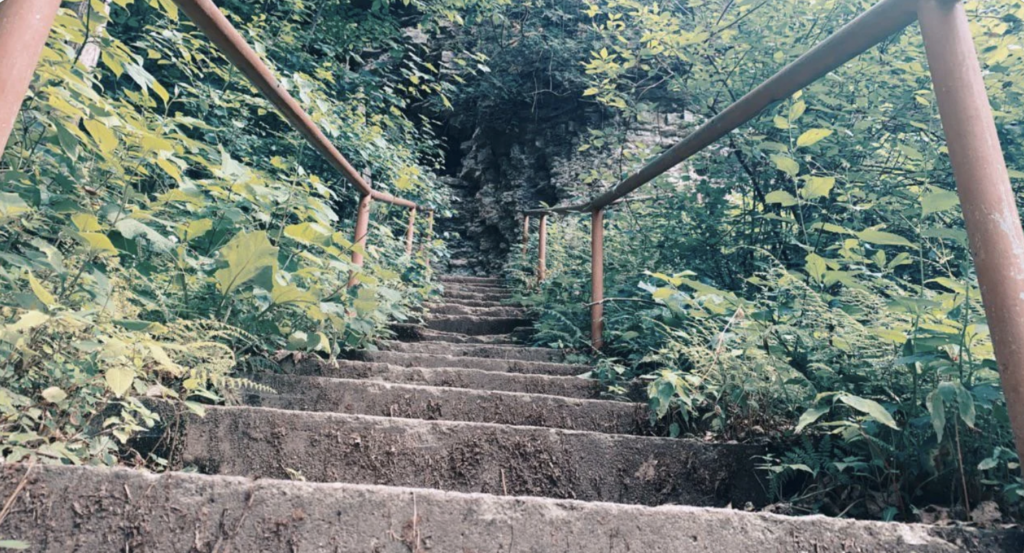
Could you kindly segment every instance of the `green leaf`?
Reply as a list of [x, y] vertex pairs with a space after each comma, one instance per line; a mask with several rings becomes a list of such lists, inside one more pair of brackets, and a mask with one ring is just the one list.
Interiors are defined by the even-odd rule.
[[892, 416], [882, 405], [872, 400], [847, 394], [843, 394], [838, 397], [839, 400], [852, 408], [865, 414], [870, 418], [893, 429], [900, 430]]
[[0, 540], [0, 548], [4, 549], [17, 550], [27, 550], [32, 546], [28, 543], [20, 540]]
[[42, 397], [48, 402], [53, 404], [57, 404], [63, 401], [67, 398], [67, 394], [63, 390], [58, 387], [49, 387], [41, 393]]
[[82, 122], [86, 129], [99, 147], [101, 152], [105, 154], [109, 154], [116, 150], [119, 144], [119, 140], [114, 132], [107, 125], [95, 120], [90, 119]]
[[785, 207], [793, 206], [798, 204], [798, 200], [789, 193], [785, 191], [774, 191], [766, 195], [765, 200], [768, 204], [779, 204]]
[[833, 134], [833, 130], [818, 128], [807, 131], [800, 136], [797, 141], [797, 147], [808, 147], [813, 145]]
[[275, 283], [273, 290], [271, 292], [271, 303], [276, 305], [289, 304], [313, 304], [317, 303], [317, 299], [309, 291], [299, 288], [293, 284], [281, 285]]
[[78, 237], [82, 238], [88, 247], [95, 252], [100, 253], [111, 253], [116, 254], [117, 250], [111, 241], [105, 234], [98, 232], [80, 232]]
[[821, 283], [828, 268], [825, 259], [813, 253], [807, 256], [805, 260], [806, 270], [813, 280], [817, 282]]
[[265, 231], [258, 231], [238, 234], [226, 245], [220, 251], [220, 257], [228, 266], [216, 272], [214, 276], [217, 282], [217, 287], [221, 294], [226, 295], [230, 294], [243, 284], [254, 278], [263, 270], [269, 268], [276, 268], [278, 248], [272, 246]]
[[54, 296], [41, 284], [30, 271], [28, 274], [28, 279], [33, 293], [40, 302], [48, 308], [55, 306], [58, 302]]
[[959, 382], [955, 382], [954, 385], [961, 420], [971, 428], [975, 428], [976, 420], [976, 409], [972, 394]]
[[902, 246], [916, 249], [918, 247], [901, 236], [895, 234], [873, 229], [868, 229], [863, 231], [856, 233], [859, 239], [866, 242], [878, 245], [883, 245]]
[[921, 202], [923, 215], [946, 211], [960, 204], [959, 196], [956, 192], [948, 191], [941, 191], [921, 196]]
[[652, 295], [653, 299], [658, 300], [663, 300], [668, 298], [674, 295], [676, 291], [670, 288], [657, 288]]
[[814, 423], [824, 415], [830, 411], [830, 406], [820, 406], [809, 409], [804, 413], [801, 416], [794, 432], [799, 433], [809, 425]]
[[926, 406], [931, 416], [932, 425], [937, 437], [937, 441], [941, 444], [946, 423], [945, 409], [942, 397], [937, 389], [928, 395], [926, 399]]
[[804, 199], [811, 200], [823, 197], [828, 197], [836, 182], [835, 177], [807, 177], [803, 188], [801, 189], [800, 194]]
[[210, 219], [189, 220], [187, 224], [180, 227], [177, 232], [178, 236], [184, 241], [191, 241], [204, 235], [213, 228], [213, 221]]
[[999, 463], [999, 459], [992, 457], [985, 459], [979, 463], [978, 467], [977, 467], [979, 471], [985, 471], [993, 469], [997, 467]]
[[30, 206], [17, 194], [4, 192], [6, 193], [0, 193], [0, 219], [6, 219], [18, 216], [31, 210]]
[[295, 240], [308, 245], [325, 245], [330, 241], [331, 235], [330, 230], [316, 223], [302, 223], [285, 227], [284, 231], [284, 235]]
[[794, 177], [800, 173], [800, 165], [798, 162], [787, 156], [779, 155], [772, 155], [771, 158], [777, 168], [792, 177]]
[[135, 378], [135, 371], [131, 369], [118, 367], [109, 368], [105, 373], [105, 381], [109, 390], [118, 398], [123, 397], [130, 388]]
[[800, 118], [806, 111], [807, 105], [802, 99], [793, 104], [790, 110], [789, 117], [789, 122], [794, 122]]

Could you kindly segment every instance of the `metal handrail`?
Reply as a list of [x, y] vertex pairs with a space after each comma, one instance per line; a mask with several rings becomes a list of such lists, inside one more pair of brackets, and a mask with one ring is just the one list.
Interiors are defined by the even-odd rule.
[[664, 153], [618, 184], [590, 201], [570, 205], [524, 210], [525, 215], [586, 213], [605, 208], [687, 160], [739, 127], [752, 120], [770, 106], [789, 97], [916, 21], [917, 17], [917, 3], [910, 0], [883, 0], [774, 75], [754, 90], [735, 102]]
[[523, 254], [528, 243], [530, 215], [540, 215], [540, 235], [537, 274], [540, 281], [546, 276], [546, 227], [549, 214], [592, 213], [591, 233], [591, 342], [596, 351], [603, 346], [604, 260], [604, 210], [760, 114], [766, 108], [810, 84], [914, 22], [919, 20], [975, 266], [1018, 452], [1024, 456], [1024, 242], [1020, 218], [965, 9], [960, 0], [883, 0], [756, 88], [630, 177], [588, 202], [524, 211]]

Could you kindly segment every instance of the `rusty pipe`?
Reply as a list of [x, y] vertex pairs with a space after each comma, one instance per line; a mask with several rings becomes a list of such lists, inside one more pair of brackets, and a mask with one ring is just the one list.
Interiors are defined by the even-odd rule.
[[61, 0], [8, 0], [0, 2], [0, 157], [2, 157], [22, 104], [31, 84], [34, 73], [61, 4]]
[[192, 21], [269, 101], [274, 105], [295, 130], [299, 131], [311, 146], [315, 149], [354, 186], [365, 196], [370, 196], [379, 201], [410, 208], [418, 207], [413, 202], [395, 197], [389, 194], [373, 190], [369, 184], [331, 142], [299, 104], [281, 85], [267, 66], [211, 0], [173, 0]]
[[[358, 207], [354, 235], [352, 258], [352, 262], [355, 267], [360, 268], [364, 265], [367, 237], [369, 226], [370, 212], [373, 199], [370, 194], [366, 194], [361, 197]], [[353, 271], [348, 284], [350, 288], [356, 284], [356, 271]]]
[[767, 80], [755, 89], [737, 101], [637, 172], [591, 201], [578, 204], [531, 210], [526, 214], [586, 212], [604, 208], [668, 171], [754, 118], [770, 106], [785, 99], [866, 51], [883, 40], [913, 23], [917, 17], [915, 0], [883, 0]]
[[409, 212], [409, 218], [406, 235], [406, 255], [411, 255], [413, 250], [415, 229], [415, 225], [417, 214], [417, 208], [411, 208]]
[[1024, 232], [1013, 192], [964, 6], [959, 2], [944, 0], [919, 0], [920, 22], [937, 99], [960, 199], [1006, 402], [1018, 452], [1024, 459]]
[[592, 260], [591, 329], [591, 340], [594, 350], [601, 350], [604, 344], [603, 339], [604, 287], [604, 209], [595, 209], [592, 213], [592, 237], [591, 250]]
[[541, 214], [539, 221], [539, 235], [538, 270], [537, 275], [538, 283], [543, 282], [546, 277], [546, 265], [547, 243], [547, 214]]

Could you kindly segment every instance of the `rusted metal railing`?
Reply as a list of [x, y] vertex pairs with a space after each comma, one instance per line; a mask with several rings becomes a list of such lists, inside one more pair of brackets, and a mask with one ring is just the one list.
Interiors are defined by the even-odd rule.
[[[1024, 234], [964, 6], [959, 0], [883, 0], [759, 86], [634, 174], [588, 202], [524, 211], [525, 217], [555, 214], [590, 213], [592, 217], [592, 277], [591, 338], [594, 349], [603, 347], [604, 210], [638, 188], [670, 170], [750, 120], [775, 103], [785, 99], [918, 20], [920, 24], [977, 273], [1018, 452], [1024, 458]], [[540, 234], [540, 277], [544, 277], [545, 233]]]
[[[360, 268], [363, 264], [369, 226], [370, 208], [373, 200], [408, 208], [411, 212], [405, 248], [411, 254], [416, 210], [423, 209], [414, 202], [374, 189], [339, 151], [293, 97], [279, 83], [269, 68], [211, 0], [173, 0], [177, 5], [222, 53], [277, 109], [280, 113], [328, 163], [344, 176], [361, 193], [354, 235], [353, 264]], [[2, 155], [21, 104], [26, 94], [47, 37], [60, 6], [60, 0], [5, 0], [0, 3], [0, 155]]]

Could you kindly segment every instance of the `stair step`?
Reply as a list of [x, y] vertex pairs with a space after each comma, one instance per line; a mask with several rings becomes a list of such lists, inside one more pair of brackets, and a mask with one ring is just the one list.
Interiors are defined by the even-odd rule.
[[444, 303], [433, 303], [430, 305], [450, 305], [466, 307], [487, 308], [497, 308], [508, 307], [517, 308], [517, 306], [502, 302], [455, 299], [451, 298], [444, 298]]
[[[169, 552], [212, 551], [221, 543], [226, 551], [289, 551], [307, 553], [326, 551], [401, 553], [413, 551], [461, 552], [498, 550], [495, 544], [508, 544], [507, 551], [585, 553], [600, 551], [711, 551], [722, 553], [750, 553], [756, 551], [783, 553], [862, 551], [885, 553], [1019, 552], [1024, 546], [1024, 534], [1018, 531], [854, 521], [821, 517], [790, 517], [725, 509], [682, 507], [645, 507], [536, 498], [515, 498], [392, 487], [343, 484], [323, 484], [175, 473], [157, 475], [125, 469], [43, 466], [33, 468], [26, 479], [24, 464], [0, 467], [0, 494], [14, 499], [11, 511], [0, 526], [0, 535], [34, 544], [33, 551], [47, 552], [128, 550]], [[55, 502], [56, 498], [89, 498], [87, 505], [69, 499]], [[22, 493], [14, 492], [22, 480], [26, 483]]]
[[488, 345], [466, 344], [452, 344], [440, 342], [413, 342], [385, 341], [378, 344], [382, 350], [406, 353], [416, 353], [498, 359], [509, 359], [558, 363], [563, 361], [564, 357], [563, 353], [559, 350], [548, 348], [537, 348], [521, 346]]
[[515, 333], [472, 336], [451, 332], [438, 331], [425, 328], [419, 325], [411, 324], [392, 324], [391, 328], [399, 339], [416, 343], [421, 342], [432, 342], [464, 344], [514, 345], [520, 343]]
[[563, 498], [648, 505], [679, 504], [710, 506], [764, 504], [764, 493], [755, 473], [753, 457], [767, 453], [762, 446], [606, 434], [552, 429], [463, 422], [430, 421], [243, 407], [208, 407], [203, 418], [187, 412], [171, 413], [172, 404], [162, 403], [153, 407], [182, 434], [163, 437], [175, 455], [173, 466], [196, 466], [202, 473], [284, 479], [297, 472], [310, 481], [419, 487], [456, 491]]
[[527, 314], [527, 310], [520, 308], [502, 305], [498, 306], [488, 306], [484, 307], [476, 306], [469, 306], [452, 303], [447, 303], [443, 304], [427, 304], [425, 307], [429, 310], [431, 314], [450, 315], [463, 315], [496, 318], [510, 318], [525, 319]]
[[262, 375], [254, 378], [259, 383], [273, 388], [277, 393], [246, 391], [244, 395], [246, 405], [298, 411], [329, 412], [415, 419], [475, 422], [522, 426], [530, 426], [622, 434], [642, 434], [649, 425], [646, 405], [619, 402], [573, 399], [545, 395], [443, 388], [367, 381], [288, 375]]
[[501, 302], [511, 299], [511, 294], [503, 292], [502, 293], [486, 292], [475, 292], [459, 290], [445, 290], [443, 297], [446, 300], [452, 299], [461, 300], [487, 301], [490, 302]]
[[519, 328], [530, 326], [531, 320], [521, 317], [489, 317], [465, 315], [432, 315], [427, 317], [426, 324], [428, 329], [468, 335], [484, 335], [507, 334]]
[[422, 353], [407, 353], [391, 351], [362, 351], [357, 353], [358, 359], [362, 361], [389, 364], [407, 367], [436, 368], [466, 368], [486, 371], [503, 372], [522, 374], [544, 374], [554, 376], [578, 376], [591, 370], [590, 366], [522, 360], [468, 357]]
[[[338, 361], [333, 364], [313, 356], [294, 361], [290, 359], [282, 360], [282, 369], [291, 374], [332, 377], [336, 378], [377, 380], [395, 383], [405, 383], [441, 387], [554, 395], [568, 398], [591, 399], [599, 398], [606, 388], [596, 381], [570, 377], [500, 373], [471, 369], [402, 367], [380, 363]], [[641, 400], [641, 394], [630, 396]]]
[[500, 286], [506, 281], [499, 277], [483, 277], [459, 275], [443, 275], [438, 279], [442, 282], [451, 283], [456, 283], [479, 284]]
[[445, 285], [445, 291], [465, 292], [485, 294], [501, 294], [511, 296], [512, 293], [510, 289], [504, 286], [479, 284], [450, 283]]

